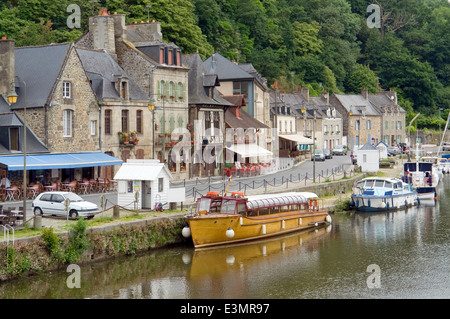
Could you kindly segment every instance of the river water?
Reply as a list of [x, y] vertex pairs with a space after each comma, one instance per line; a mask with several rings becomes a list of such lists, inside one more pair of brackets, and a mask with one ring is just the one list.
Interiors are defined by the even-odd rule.
[[191, 245], [153, 251], [141, 255], [81, 266], [81, 288], [68, 288], [66, 281], [70, 273], [63, 271], [41, 274], [0, 284], [0, 298], [91, 298], [156, 299], [163, 298], [188, 299], [271, 298], [276, 299], [323, 298], [450, 298], [450, 204], [450, 177], [446, 176], [439, 186], [437, 205], [415, 207], [407, 210], [390, 213], [336, 214], [330, 227], [246, 245], [195, 251]]

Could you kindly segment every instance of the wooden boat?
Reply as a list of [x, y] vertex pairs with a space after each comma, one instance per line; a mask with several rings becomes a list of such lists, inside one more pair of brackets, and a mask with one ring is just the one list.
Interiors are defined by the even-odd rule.
[[353, 190], [351, 197], [351, 201], [350, 205], [355, 207], [359, 211], [371, 212], [393, 210], [401, 209], [416, 205], [418, 204], [417, 198], [418, 196], [417, 192], [408, 184], [399, 179], [395, 178], [369, 177], [363, 179], [357, 183]]
[[188, 225], [182, 231], [184, 237], [191, 236], [196, 249], [198, 248], [239, 243], [252, 240], [260, 239], [287, 233], [321, 226], [331, 223], [331, 218], [328, 213], [319, 207], [319, 200], [316, 194], [305, 192], [297, 192], [251, 196], [247, 197], [239, 192], [234, 192], [229, 196], [222, 196], [217, 192], [209, 192], [197, 200], [195, 213], [186, 217]]

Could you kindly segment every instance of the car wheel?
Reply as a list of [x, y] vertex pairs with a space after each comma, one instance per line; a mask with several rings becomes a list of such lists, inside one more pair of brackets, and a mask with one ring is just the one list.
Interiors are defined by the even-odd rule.
[[38, 207], [37, 206], [34, 210], [34, 215], [37, 216], [42, 216], [43, 214], [42, 210]]
[[78, 212], [75, 210], [71, 210], [69, 213], [69, 217], [73, 218], [77, 218], [78, 216]]

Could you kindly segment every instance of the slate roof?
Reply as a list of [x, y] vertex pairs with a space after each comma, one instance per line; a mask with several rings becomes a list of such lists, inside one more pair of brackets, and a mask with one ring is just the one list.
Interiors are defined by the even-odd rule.
[[382, 112], [385, 107], [393, 107], [398, 108], [396, 107], [400, 108], [398, 109], [400, 113], [406, 113], [404, 109], [399, 105], [389, 98], [384, 92], [380, 92], [376, 94], [369, 94], [369, 100], [375, 107], [379, 108], [379, 111]]
[[[26, 82], [26, 95], [27, 99], [26, 104], [27, 108], [32, 107], [43, 107], [46, 103], [48, 98], [57, 79], [66, 57], [72, 44], [68, 43], [64, 44], [54, 44], [45, 46], [27, 47], [23, 47], [15, 48], [15, 73], [20, 81]], [[16, 92], [18, 95], [18, 100], [16, 104], [11, 105], [11, 109], [22, 109], [24, 104], [22, 100], [24, 96], [23, 92], [24, 88], [22, 83], [16, 83]]]
[[[189, 86], [188, 87], [188, 95], [189, 97], [188, 104], [216, 105], [219, 106], [229, 106], [234, 105], [221, 97], [219, 92], [214, 88], [214, 97], [210, 98], [207, 94], [205, 90], [213, 86], [221, 85], [220, 84], [215, 76], [211, 77], [211, 75], [206, 72], [203, 62], [198, 54], [194, 54], [190, 55], [183, 55], [183, 61], [185, 65], [189, 68], [188, 79]], [[207, 85], [205, 88], [205, 84]]]
[[346, 95], [340, 94], [335, 94], [335, 96], [345, 108], [346, 108], [347, 112], [351, 112], [355, 115], [365, 113], [365, 115], [380, 115], [376, 108], [370, 103], [369, 99], [365, 99], [362, 95], [350, 94]]
[[233, 104], [233, 106], [230, 106], [225, 112], [225, 122], [232, 128], [245, 128], [243, 129], [252, 128], [270, 128], [251, 116], [246, 112], [240, 108], [240, 115], [239, 119], [236, 115], [236, 110], [241, 107], [246, 105], [244, 95], [222, 95], [223, 98]]
[[364, 144], [361, 148], [358, 149], [361, 150], [377, 150], [377, 148], [373, 146], [369, 143]]
[[130, 100], [150, 100], [149, 96], [144, 93], [129, 77], [127, 74], [107, 52], [83, 49], [77, 49], [76, 50], [79, 56], [86, 74], [92, 82], [92, 87], [96, 95], [99, 100], [108, 99], [121, 99], [119, 92], [115, 89], [115, 83], [120, 76], [128, 79], [129, 87], [129, 94]]
[[[7, 113], [0, 113], [0, 134], [7, 134], [7, 130], [11, 127], [20, 127], [19, 141], [19, 145], [23, 145], [23, 123], [21, 119], [13, 112]], [[30, 130], [27, 125], [27, 154], [44, 153], [49, 153], [49, 151], [46, 147], [37, 137], [32, 130]], [[0, 155], [23, 154], [23, 151], [11, 151], [4, 146], [0, 142]]]
[[253, 76], [237, 65], [221, 55], [216, 52], [211, 56], [203, 62], [205, 67], [206, 73], [211, 74], [216, 74], [219, 76], [219, 80], [223, 81], [226, 80], [238, 80], [236, 79], [245, 80], [249, 80], [253, 79]]

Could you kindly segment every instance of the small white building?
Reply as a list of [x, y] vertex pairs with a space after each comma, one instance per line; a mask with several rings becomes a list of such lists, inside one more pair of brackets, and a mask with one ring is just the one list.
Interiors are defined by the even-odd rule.
[[366, 143], [360, 148], [355, 152], [357, 156], [357, 165], [360, 167], [362, 172], [378, 172], [379, 168], [380, 155], [378, 149], [374, 146], [369, 143]]
[[388, 145], [382, 141], [380, 141], [376, 146], [379, 152], [379, 157], [380, 159], [384, 159], [388, 158], [388, 154], [387, 149], [388, 149]]
[[[162, 163], [158, 160], [142, 159], [128, 159], [120, 168], [114, 177], [118, 182], [118, 205], [122, 207], [141, 209], [154, 209], [158, 203], [162, 203], [185, 202], [185, 188], [170, 188], [170, 181], [173, 177], [167, 166]], [[168, 210], [168, 205], [163, 208]]]

